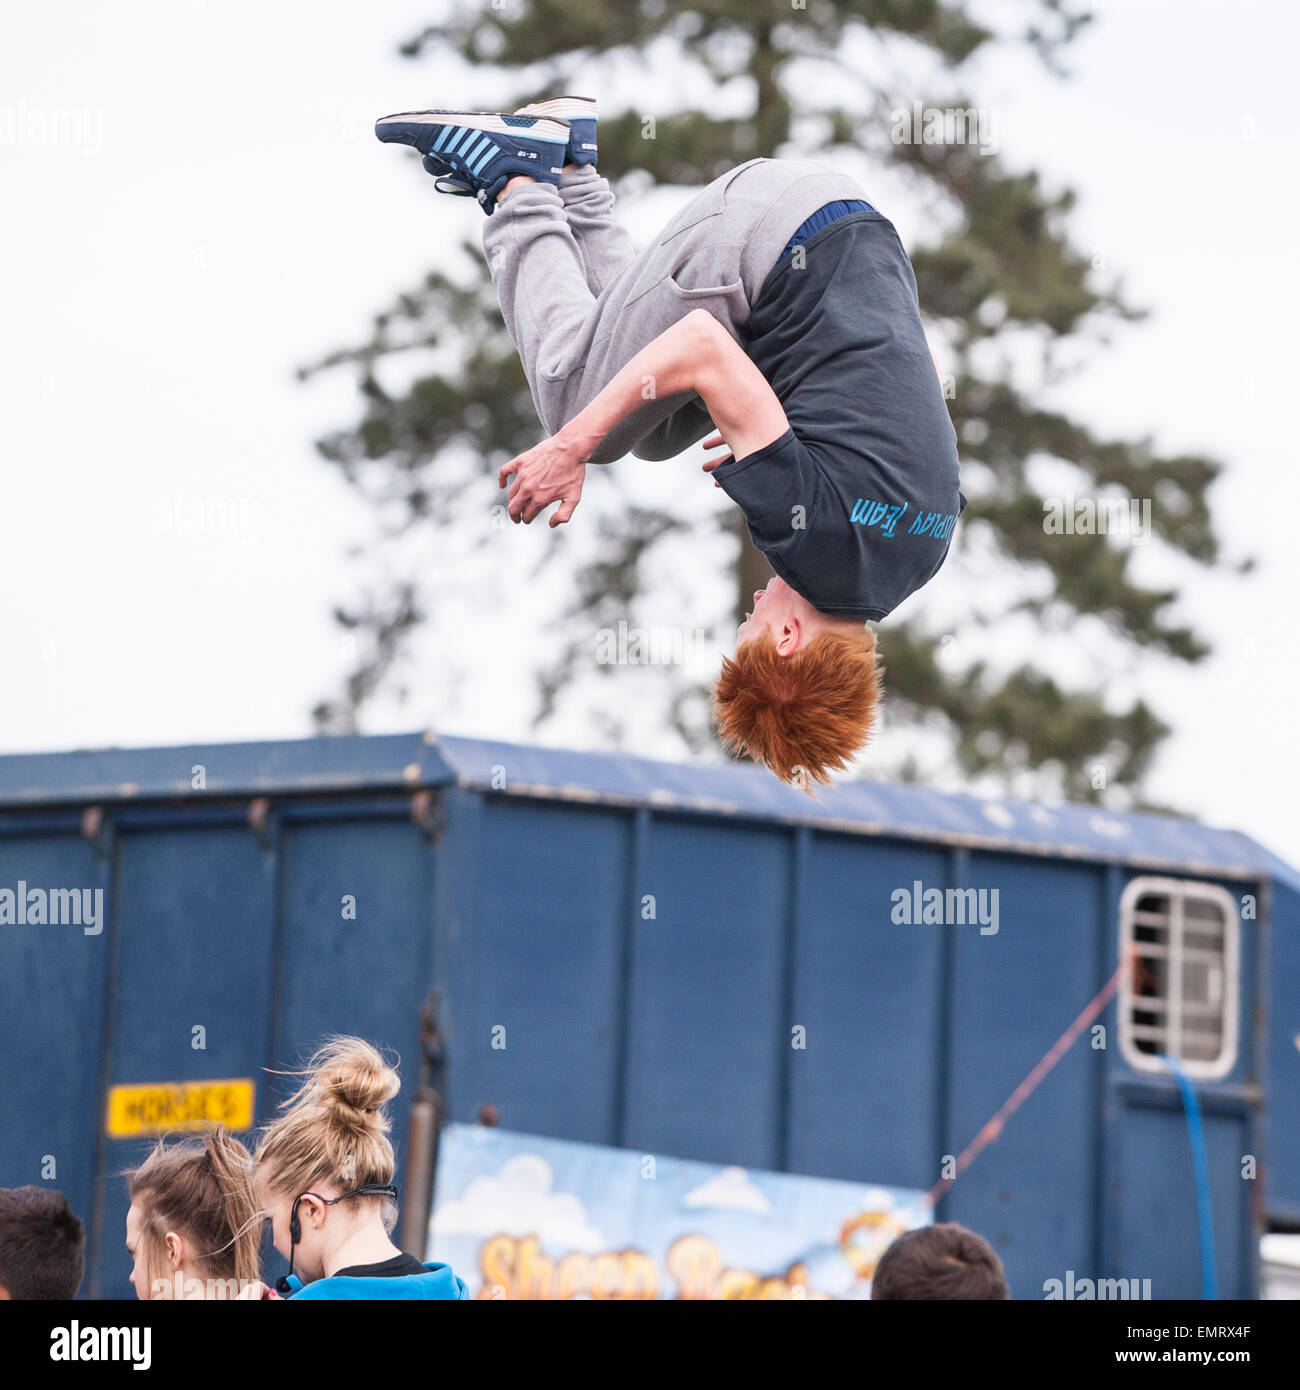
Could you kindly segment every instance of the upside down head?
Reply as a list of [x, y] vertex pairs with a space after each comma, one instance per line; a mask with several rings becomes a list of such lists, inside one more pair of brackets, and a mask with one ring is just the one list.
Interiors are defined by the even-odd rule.
[[714, 717], [722, 742], [733, 754], [747, 756], [766, 767], [782, 780], [810, 791], [810, 783], [827, 784], [832, 772], [846, 767], [870, 735], [882, 687], [873, 631], [859, 622], [825, 616], [782, 580], [776, 578], [754, 596], [755, 610], [741, 627], [735, 657], [725, 659], [713, 693]]

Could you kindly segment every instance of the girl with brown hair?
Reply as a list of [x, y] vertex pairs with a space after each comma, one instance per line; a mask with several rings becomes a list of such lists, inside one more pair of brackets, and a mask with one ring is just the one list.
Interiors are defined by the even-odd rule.
[[170, 1144], [161, 1139], [144, 1163], [127, 1177], [131, 1202], [126, 1224], [126, 1247], [134, 1262], [130, 1280], [139, 1299], [235, 1298], [259, 1277], [260, 1220], [250, 1185], [251, 1158], [247, 1149], [220, 1126], [202, 1138]]

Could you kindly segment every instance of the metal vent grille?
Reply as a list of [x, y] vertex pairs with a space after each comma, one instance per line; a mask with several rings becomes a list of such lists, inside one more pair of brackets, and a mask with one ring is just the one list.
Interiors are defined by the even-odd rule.
[[1160, 1053], [1177, 1058], [1191, 1077], [1217, 1080], [1230, 1073], [1237, 1059], [1239, 996], [1239, 922], [1235, 900], [1218, 885], [1161, 878], [1137, 878], [1128, 885], [1121, 900], [1121, 951], [1133, 951], [1133, 969], [1125, 977], [1120, 997], [1120, 1036], [1122, 1052], [1130, 1064], [1143, 1071], [1166, 1071]]

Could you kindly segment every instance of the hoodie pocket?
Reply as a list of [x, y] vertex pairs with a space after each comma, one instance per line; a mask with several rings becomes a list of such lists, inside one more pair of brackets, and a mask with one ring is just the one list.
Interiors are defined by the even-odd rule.
[[691, 247], [689, 253], [676, 261], [668, 277], [667, 286], [674, 298], [687, 310], [703, 307], [727, 324], [743, 324], [749, 316], [749, 307], [740, 273], [740, 258], [742, 247], [726, 244], [697, 243]]
[[670, 291], [686, 310], [703, 308], [710, 312], [728, 328], [743, 324], [749, 316], [749, 306], [742, 281], [738, 279], [726, 283], [684, 286], [674, 275], [667, 281]]

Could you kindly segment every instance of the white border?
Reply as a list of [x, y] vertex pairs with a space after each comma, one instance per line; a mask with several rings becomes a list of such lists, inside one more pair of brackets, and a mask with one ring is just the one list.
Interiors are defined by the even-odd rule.
[[[1217, 903], [1224, 913], [1224, 1013], [1221, 1052], [1213, 1061], [1179, 1059], [1188, 1076], [1200, 1080], [1220, 1080], [1236, 1066], [1239, 1044], [1240, 982], [1240, 922], [1239, 905], [1229, 892], [1220, 885], [1199, 880], [1149, 876], [1141, 876], [1130, 880], [1119, 900], [1121, 961], [1135, 943], [1133, 916], [1137, 900], [1147, 893], [1166, 893], [1172, 898], [1199, 898]], [[1132, 992], [1131, 972], [1125, 970], [1121, 980], [1118, 1023], [1121, 1053], [1130, 1066], [1139, 1071], [1169, 1075], [1168, 1067], [1157, 1057], [1137, 1049], [1129, 1033], [1133, 1006], [1140, 1001]]]

